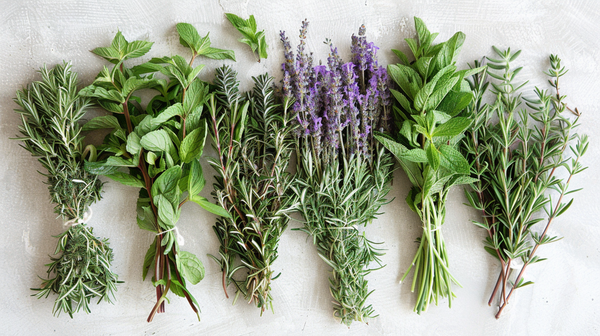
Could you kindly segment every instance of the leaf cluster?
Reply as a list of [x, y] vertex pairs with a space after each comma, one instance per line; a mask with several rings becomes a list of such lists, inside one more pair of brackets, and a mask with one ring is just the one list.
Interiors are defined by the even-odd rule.
[[[342, 323], [349, 326], [353, 321], [368, 322], [368, 319], [376, 317], [373, 307], [366, 302], [371, 292], [368, 288], [368, 282], [364, 276], [385, 266], [381, 264], [382, 250], [376, 247], [377, 243], [371, 242], [359, 228], [365, 226], [380, 214], [379, 209], [388, 202], [385, 198], [390, 188], [389, 183], [392, 176], [392, 157], [381, 147], [373, 164], [372, 172], [362, 156], [353, 156], [342, 164], [335, 161], [325, 169], [322, 175], [314, 174], [298, 174], [294, 191], [299, 197], [298, 211], [302, 213], [305, 226], [301, 229], [312, 237], [320, 257], [332, 268], [330, 280], [330, 291], [334, 300], [334, 316], [340, 318]], [[380, 266], [375, 269], [368, 268], [371, 262], [375, 262]]]
[[[154, 58], [147, 62], [130, 67], [124, 65], [125, 60], [144, 55], [150, 48], [140, 50], [136, 53], [120, 56], [115, 60], [113, 69], [104, 67], [93, 83], [81, 91], [113, 114], [92, 119], [84, 126], [85, 130], [109, 129], [110, 133], [105, 138], [100, 150], [99, 162], [87, 163], [88, 171], [103, 175], [129, 186], [141, 188], [137, 204], [137, 223], [140, 228], [154, 233], [156, 237], [146, 254], [143, 270], [144, 279], [150, 269], [154, 269], [153, 284], [158, 287], [156, 304], [150, 315], [149, 320], [153, 319], [154, 313], [164, 311], [164, 301], [169, 290], [179, 296], [186, 297], [193, 310], [198, 313], [196, 301], [186, 288], [186, 281], [196, 284], [203, 279], [205, 271], [202, 262], [191, 253], [180, 250], [177, 226], [183, 204], [188, 201], [195, 202], [208, 211], [221, 215], [225, 213], [223, 209], [213, 204], [199, 194], [204, 187], [205, 182], [199, 160], [203, 152], [207, 133], [207, 125], [203, 115], [204, 104], [209, 94], [209, 85], [197, 78], [204, 65], [193, 67], [194, 58], [198, 55], [215, 57], [216, 51], [207, 47], [208, 35], [201, 39], [195, 28], [187, 24], [177, 24], [182, 45], [190, 48], [193, 56], [189, 62], [181, 56]], [[155, 95], [151, 97], [144, 108], [140, 97], [136, 95], [141, 89], [152, 89]], [[119, 31], [112, 45], [152, 45], [147, 42], [126, 42]], [[158, 71], [168, 79], [163, 79], [155, 76]]]
[[[55, 212], [65, 219], [81, 219], [89, 206], [101, 198], [102, 184], [96, 175], [88, 173], [84, 170], [84, 158], [89, 152], [91, 161], [95, 159], [95, 151], [93, 145], [83, 149], [84, 136], [79, 122], [90, 105], [89, 99], [79, 96], [77, 86], [77, 74], [71, 70], [71, 64], [63, 63], [49, 70], [45, 66], [40, 69], [42, 80], [31, 83], [27, 88], [17, 91], [15, 101], [21, 107], [15, 111], [21, 114], [22, 124], [19, 128], [22, 137], [16, 139], [23, 142], [22, 146], [38, 159], [47, 172], [42, 174], [46, 176], [52, 202], [55, 203]], [[90, 313], [89, 303], [94, 297], [110, 302], [116, 290], [117, 276], [110, 269], [112, 258], [112, 250], [108, 245], [107, 240], [101, 240], [93, 236], [91, 228], [87, 228], [85, 224], [77, 224], [57, 237], [59, 241], [52, 261], [48, 266], [48, 279], [44, 279], [40, 288], [35, 288], [38, 298], [46, 297], [53, 292], [58, 295], [53, 310], [56, 315], [66, 311], [72, 318], [74, 313], [81, 310]]]
[[[546, 235], [549, 224], [568, 209], [574, 200], [564, 201], [562, 197], [577, 191], [568, 189], [571, 178], [585, 169], [578, 160], [587, 150], [587, 137], [578, 135], [576, 130], [580, 113], [571, 110], [576, 117], [571, 119], [564, 113], [568, 108], [559, 92], [558, 80], [568, 71], [560, 65], [560, 59], [552, 54], [550, 58], [551, 68], [547, 73], [552, 79], [548, 80], [555, 90], [555, 94], [535, 87], [535, 99], [524, 98], [519, 90], [527, 82], [519, 83], [514, 79], [523, 67], [513, 68], [512, 65], [521, 51], [500, 50], [494, 47], [497, 57], [488, 59], [489, 74], [497, 82], [490, 82], [484, 77], [474, 77], [470, 82], [471, 87], [480, 93], [476, 101], [466, 112], [477, 120], [462, 144], [467, 157], [475, 162], [472, 168], [472, 176], [478, 178], [479, 182], [472, 184], [472, 191], [465, 191], [470, 205], [483, 213], [483, 222], [475, 221], [476, 225], [485, 229], [488, 233], [485, 243], [485, 249], [501, 262], [502, 268], [498, 283], [502, 283], [502, 288], [507, 287], [511, 263], [519, 260], [525, 263], [511, 288], [515, 289], [533, 283], [523, 281], [522, 275], [526, 265], [545, 260], [534, 255], [540, 245], [556, 241], [561, 238]], [[496, 99], [491, 105], [482, 104], [482, 95], [490, 83]], [[534, 231], [534, 225], [545, 219], [537, 215], [543, 209], [547, 215], [546, 229], [541, 234]], [[569, 177], [561, 178], [555, 174], [558, 169], [565, 169]], [[568, 157], [569, 144], [574, 141], [578, 143], [571, 150], [573, 158]], [[501, 305], [505, 304], [507, 298], [502, 289]], [[558, 200], [552, 198], [551, 189], [559, 195]]]
[[258, 58], [258, 62], [260, 62], [261, 58], [267, 59], [267, 48], [268, 46], [266, 42], [264, 30], [257, 32], [257, 25], [254, 16], [250, 14], [249, 19], [245, 20], [234, 14], [230, 13], [225, 14], [229, 22], [244, 36], [239, 41], [249, 46], [254, 54]]
[[[93, 235], [93, 229], [88, 227], [84, 224], [80, 224], [71, 228], [60, 235], [56, 236], [59, 240], [54, 254], [59, 256], [51, 258], [51, 263], [47, 264], [48, 270], [48, 279], [42, 279], [41, 288], [31, 288], [39, 293], [34, 295], [38, 298], [47, 297], [53, 292], [58, 295], [53, 308], [53, 312], [57, 317], [62, 312], [67, 312], [72, 319], [74, 313], [82, 310], [87, 313], [91, 312], [89, 305], [92, 299], [98, 297], [98, 304], [103, 300], [112, 303], [119, 278], [110, 269], [113, 258], [113, 253], [106, 239], [100, 240]], [[50, 277], [53, 272], [55, 277]]]
[[[254, 90], [244, 96], [239, 91], [236, 72], [229, 67], [217, 68], [215, 80], [216, 92], [211, 95], [207, 103], [212, 123], [211, 133], [217, 157], [208, 160], [217, 173], [213, 194], [218, 204], [228, 211], [228, 215], [219, 218], [213, 228], [220, 242], [219, 258], [213, 257], [220, 265], [223, 273], [224, 289], [232, 282], [236, 288], [236, 298], [241, 294], [249, 303], [253, 301], [262, 312], [272, 307], [271, 283], [276, 277], [272, 266], [278, 255], [277, 251], [280, 238], [289, 221], [289, 215], [293, 210], [295, 198], [290, 189], [293, 179], [287, 170], [293, 149], [292, 133], [293, 128], [288, 102], [281, 105], [275, 102], [272, 84], [273, 78], [265, 74], [253, 78]], [[241, 280], [237, 280], [236, 275], [243, 272]]]
[[390, 90], [398, 103], [394, 107], [394, 119], [398, 132], [395, 136], [376, 135], [377, 139], [396, 157], [413, 185], [406, 200], [411, 209], [417, 213], [423, 222], [424, 234], [420, 241], [420, 246], [415, 259], [415, 269], [412, 290], [417, 283], [420, 289], [415, 311], [420, 312], [426, 309], [429, 302], [437, 301], [439, 296], [453, 296], [450, 286], [454, 280], [448, 272], [448, 263], [440, 229], [445, 217], [445, 203], [448, 191], [454, 185], [474, 182], [469, 176], [470, 163], [458, 150], [458, 145], [473, 120], [460, 114], [473, 100], [473, 93], [464, 78], [480, 72], [484, 68], [477, 68], [466, 70], [457, 70], [455, 63], [466, 36], [461, 32], [454, 34], [448, 41], [438, 44], [432, 44], [438, 33], [430, 33], [422, 20], [414, 17], [418, 40], [410, 38], [405, 39], [414, 57], [414, 61], [410, 61], [404, 53], [398, 50], [392, 50], [402, 62], [388, 66], [388, 73], [400, 90]]

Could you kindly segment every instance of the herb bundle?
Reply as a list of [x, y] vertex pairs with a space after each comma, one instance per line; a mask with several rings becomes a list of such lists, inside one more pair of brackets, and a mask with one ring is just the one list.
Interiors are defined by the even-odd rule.
[[[588, 146], [587, 136], [576, 134], [580, 114], [577, 109], [573, 110], [568, 107], [559, 91], [559, 80], [567, 71], [557, 56], [550, 55], [550, 68], [546, 74], [551, 77], [549, 81], [554, 92], [535, 88], [535, 99], [525, 99], [518, 90], [526, 83], [516, 83], [515, 78], [522, 68], [512, 68], [511, 64], [521, 52], [512, 53], [494, 48], [499, 58], [488, 58], [490, 68], [497, 71], [488, 74], [500, 82], [488, 82], [484, 74], [475, 75], [469, 84], [479, 94], [476, 103], [470, 106], [468, 113], [477, 121], [469, 131], [464, 143], [464, 150], [473, 162], [472, 173], [479, 181], [472, 184], [472, 191], [466, 192], [470, 205], [483, 213], [483, 220], [473, 222], [487, 231], [485, 249], [500, 261], [501, 269], [498, 279], [489, 301], [490, 306], [498, 295], [499, 309], [495, 318], [499, 318], [515, 290], [534, 283], [523, 278], [526, 267], [546, 259], [535, 254], [540, 246], [557, 241], [562, 238], [549, 235], [548, 229], [555, 219], [565, 213], [574, 201], [563, 201], [564, 197], [579, 190], [570, 188], [571, 178], [585, 170], [580, 161]], [[482, 104], [482, 96], [490, 83], [497, 98], [492, 105]], [[545, 220], [544, 230], [540, 233], [534, 225]], [[575, 114], [575, 119], [565, 116], [566, 109]], [[537, 216], [543, 208], [547, 218]], [[559, 176], [560, 169], [566, 171], [566, 175]], [[523, 102], [531, 109], [526, 109]], [[576, 146], [569, 146], [574, 141]]]
[[[276, 104], [272, 86], [272, 78], [266, 74], [253, 79], [255, 84], [253, 92], [244, 97], [239, 93], [237, 73], [229, 67], [217, 68], [215, 82], [216, 92], [210, 95], [207, 104], [212, 122], [211, 133], [218, 158], [210, 158], [209, 162], [217, 173], [213, 194], [219, 205], [228, 211], [229, 216], [219, 218], [213, 229], [220, 240], [219, 259], [213, 257], [220, 266], [223, 273], [223, 288], [228, 298], [226, 286], [233, 282], [236, 288], [236, 300], [241, 293], [249, 303], [253, 302], [263, 312], [270, 307], [272, 311], [271, 283], [276, 277], [272, 265], [277, 257], [278, 242], [289, 221], [289, 214], [293, 211], [295, 198], [290, 189], [293, 179], [291, 174], [286, 172], [294, 146], [292, 120], [288, 111], [290, 99], [286, 99], [282, 107]], [[235, 274], [244, 270], [243, 280], [236, 280]]]
[[[199, 55], [219, 59], [234, 58], [233, 52], [210, 47], [208, 35], [201, 37], [193, 26], [181, 22], [177, 27], [181, 44], [191, 49], [192, 56], [189, 62], [180, 56], [153, 58], [148, 62], [129, 68], [124, 65], [125, 61], [144, 55], [150, 50], [152, 43], [144, 41], [127, 42], [119, 31], [110, 46], [92, 51], [115, 65], [110, 69], [105, 66], [93, 83], [81, 92], [88, 96], [96, 98], [97, 103], [113, 114], [92, 119], [85, 127], [89, 130], [103, 128], [111, 129], [100, 148], [102, 161], [88, 164], [87, 169], [127, 185], [141, 188], [137, 204], [137, 223], [140, 228], [152, 232], [155, 237], [146, 254], [143, 269], [143, 279], [152, 268], [157, 300], [148, 318], [149, 323], [156, 313], [164, 312], [164, 302], [169, 291], [187, 299], [192, 309], [198, 314], [198, 304], [187, 288], [187, 282], [196, 284], [203, 279], [205, 271], [202, 262], [193, 254], [179, 249], [184, 242], [177, 227], [182, 205], [188, 201], [197, 203], [204, 208], [219, 215], [228, 215], [223, 209], [198, 195], [205, 184], [199, 159], [202, 154], [207, 132], [206, 121], [202, 117], [204, 103], [210, 88], [196, 77], [204, 66], [192, 67], [194, 59]], [[157, 92], [143, 109], [140, 97], [134, 95], [138, 90], [150, 88]], [[161, 72], [168, 80], [155, 78], [154, 72]]]
[[[101, 198], [102, 184], [96, 175], [88, 173], [84, 170], [84, 159], [89, 153], [91, 161], [95, 160], [95, 148], [90, 145], [84, 149], [82, 130], [78, 122], [85, 114], [90, 104], [89, 100], [79, 95], [77, 87], [77, 74], [71, 70], [71, 64], [64, 63], [49, 70], [44, 66], [40, 71], [43, 80], [32, 83], [21, 91], [17, 91], [15, 101], [20, 107], [16, 112], [20, 113], [23, 125], [18, 128], [22, 136], [16, 139], [23, 142], [23, 147], [36, 157], [46, 170], [47, 182], [52, 201], [55, 205], [55, 211], [65, 222], [66, 231], [56, 237], [59, 239], [52, 261], [48, 266], [48, 279], [44, 279], [40, 288], [35, 288], [37, 298], [47, 297], [53, 292], [58, 295], [53, 308], [55, 316], [65, 311], [73, 318], [73, 313], [81, 310], [90, 313], [89, 302], [97, 296], [99, 302], [104, 300], [110, 303], [116, 290], [117, 276], [110, 270], [113, 254], [106, 239], [101, 240], [94, 236], [92, 228], [85, 225], [91, 214], [90, 205]], [[50, 278], [52, 272], [55, 276]]]
[[303, 231], [311, 235], [320, 257], [331, 267], [330, 290], [334, 300], [334, 315], [348, 326], [354, 321], [364, 322], [374, 316], [374, 310], [366, 301], [370, 293], [365, 275], [373, 271], [367, 267], [374, 261], [381, 265], [379, 257], [383, 253], [358, 230], [376, 218], [388, 192], [393, 162], [390, 155], [373, 137], [373, 131], [387, 132], [390, 102], [385, 68], [378, 66], [376, 58], [377, 47], [366, 41], [364, 25], [360, 28], [358, 36], [352, 36], [352, 62], [344, 63], [333, 45], [328, 41], [330, 49], [327, 65], [314, 66], [312, 56], [305, 51], [308, 21], [304, 21], [300, 33], [300, 42], [295, 57], [284, 31], [281, 36], [285, 52], [283, 87], [284, 100], [295, 100], [292, 109], [296, 122], [297, 185], [293, 188], [299, 199], [298, 210], [304, 218]]
[[457, 149], [464, 132], [471, 123], [472, 119], [458, 115], [472, 102], [473, 94], [464, 78], [482, 70], [481, 68], [457, 71], [455, 62], [466, 36], [461, 32], [456, 33], [447, 41], [436, 45], [432, 44], [438, 33], [431, 34], [421, 19], [415, 17], [415, 24], [418, 35], [418, 42], [410, 38], [406, 39], [415, 59], [412, 63], [402, 51], [393, 50], [403, 63], [388, 66], [388, 73], [402, 91], [391, 90], [398, 104], [394, 108], [394, 118], [399, 131], [394, 137], [377, 136], [378, 140], [395, 155], [413, 185], [406, 199], [410, 208], [420, 216], [424, 234], [417, 241], [419, 247], [411, 265], [402, 279], [406, 278], [414, 265], [414, 272], [411, 290], [419, 292], [414, 310], [419, 314], [427, 309], [429, 304], [433, 302], [437, 305], [439, 297], [448, 297], [450, 307], [453, 296], [452, 282], [459, 284], [450, 273], [446, 247], [441, 228], [445, 221], [447, 195], [452, 186], [474, 182], [469, 176], [470, 164]]

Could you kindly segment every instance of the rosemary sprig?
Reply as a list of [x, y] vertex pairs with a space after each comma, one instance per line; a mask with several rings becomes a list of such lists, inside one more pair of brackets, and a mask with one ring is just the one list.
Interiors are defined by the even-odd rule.
[[[217, 68], [215, 80], [216, 92], [210, 95], [207, 104], [212, 122], [211, 133], [218, 158], [210, 158], [209, 162], [217, 173], [213, 194], [218, 204], [229, 212], [230, 216], [219, 218], [213, 229], [220, 241], [219, 258], [213, 257], [220, 266], [223, 273], [223, 288], [228, 298], [226, 286], [233, 282], [236, 288], [236, 301], [240, 293], [249, 303], [253, 303], [264, 312], [267, 308], [273, 310], [271, 291], [271, 283], [276, 277], [272, 266], [277, 257], [278, 242], [289, 221], [289, 214], [293, 211], [295, 198], [290, 189], [293, 178], [287, 171], [293, 149], [291, 117], [288, 111], [290, 105], [287, 99], [282, 106], [275, 103], [271, 77], [266, 74], [254, 78], [255, 89], [244, 98], [239, 92], [236, 72], [229, 67]], [[236, 277], [241, 271], [245, 272], [239, 281]]]
[[295, 57], [284, 31], [281, 36], [285, 51], [283, 90], [284, 98], [296, 101], [292, 106], [295, 120], [298, 126], [296, 132], [297, 184], [292, 188], [299, 198], [297, 209], [304, 217], [304, 226], [301, 230], [311, 235], [320, 257], [333, 269], [330, 279], [330, 292], [334, 299], [334, 315], [348, 326], [354, 321], [366, 322], [375, 316], [373, 307], [366, 302], [370, 293], [365, 275], [376, 269], [368, 269], [371, 262], [375, 262], [382, 268], [380, 257], [383, 253], [359, 230], [378, 216], [381, 206], [388, 202], [385, 198], [389, 190], [393, 164], [391, 156], [373, 137], [373, 131], [387, 132], [390, 104], [386, 70], [377, 64], [376, 52], [377, 48], [366, 40], [365, 27], [361, 26], [358, 36], [352, 35], [352, 61], [344, 64], [335, 47], [327, 40], [330, 50], [327, 66], [313, 66], [312, 56], [305, 51], [308, 21], [304, 21], [300, 34], [301, 40]]
[[484, 70], [480, 68], [457, 71], [455, 62], [465, 38], [463, 32], [458, 32], [447, 41], [436, 45], [432, 44], [438, 33], [431, 34], [421, 19], [414, 17], [419, 40], [406, 39], [415, 59], [412, 63], [402, 51], [393, 50], [403, 63], [388, 66], [388, 72], [402, 92], [391, 90], [398, 104], [394, 116], [399, 131], [395, 137], [376, 136], [378, 140], [395, 155], [413, 185], [406, 199], [410, 208], [418, 214], [422, 221], [423, 235], [418, 241], [419, 247], [411, 265], [402, 279], [406, 278], [414, 265], [414, 272], [411, 290], [419, 292], [414, 310], [419, 314], [427, 309], [430, 303], [438, 304], [438, 297], [448, 297], [449, 307], [453, 298], [452, 283], [459, 283], [450, 273], [446, 247], [441, 230], [445, 220], [445, 205], [451, 186], [475, 182], [468, 176], [470, 164], [457, 149], [464, 132], [472, 122], [472, 118], [459, 116], [462, 110], [470, 104], [473, 95], [464, 78]]
[[31, 288], [39, 293], [33, 295], [39, 298], [47, 297], [53, 292], [58, 295], [53, 308], [53, 313], [58, 316], [62, 312], [68, 313], [72, 318], [74, 312], [83, 311], [90, 313], [89, 303], [94, 297], [112, 303], [118, 277], [110, 270], [113, 254], [107, 239], [101, 240], [93, 235], [92, 228], [86, 226], [85, 214], [89, 206], [101, 198], [102, 184], [96, 175], [85, 172], [83, 168], [85, 155], [90, 154], [90, 161], [95, 160], [95, 148], [90, 145], [84, 149], [82, 131], [78, 122], [84, 115], [90, 104], [89, 100], [79, 95], [77, 87], [77, 74], [71, 71], [71, 65], [66, 62], [49, 70], [45, 66], [40, 69], [42, 80], [31, 83], [27, 88], [17, 92], [15, 101], [21, 108], [14, 110], [21, 114], [22, 124], [19, 129], [22, 136], [15, 139], [23, 142], [23, 147], [36, 157], [46, 170], [47, 184], [56, 213], [65, 221], [68, 227], [65, 232], [57, 236], [58, 242], [52, 262], [48, 264], [48, 279], [44, 279], [40, 288]]
[[[185, 297], [193, 310], [199, 316], [198, 303], [187, 288], [187, 282], [197, 284], [203, 279], [205, 271], [202, 262], [193, 254], [179, 249], [184, 243], [177, 227], [182, 205], [189, 200], [218, 215], [228, 215], [223, 209], [199, 195], [205, 184], [199, 159], [202, 154], [207, 133], [206, 121], [202, 117], [204, 103], [209, 91], [209, 85], [196, 78], [203, 66], [192, 67], [194, 59], [200, 55], [209, 55], [214, 58], [227, 58], [234, 54], [210, 47], [208, 36], [201, 38], [194, 27], [185, 23], [180, 23], [176, 26], [180, 36], [180, 42], [191, 50], [192, 56], [189, 62], [180, 56], [153, 58], [148, 62], [130, 68], [125, 66], [125, 61], [144, 55], [150, 50], [152, 43], [144, 41], [127, 42], [119, 31], [109, 48], [98, 48], [92, 51], [116, 65], [111, 69], [104, 67], [93, 83], [81, 92], [87, 96], [95, 98], [98, 104], [114, 114], [95, 118], [86, 124], [86, 129], [111, 128], [100, 148], [102, 160], [85, 166], [89, 171], [105, 175], [123, 184], [141, 188], [137, 204], [137, 223], [140, 228], [152, 232], [155, 238], [146, 254], [142, 273], [144, 280], [151, 268], [154, 274], [153, 283], [156, 288], [156, 303], [149, 314], [148, 322], [152, 321], [156, 313], [164, 312], [164, 304], [169, 291], [181, 297]], [[141, 99], [133, 94], [148, 87], [159, 93], [152, 97], [144, 109], [141, 105]], [[161, 72], [168, 80], [154, 78], [154, 72]]]
[[[563, 201], [563, 197], [581, 189], [571, 190], [569, 186], [572, 177], [586, 169], [580, 162], [588, 147], [587, 136], [575, 133], [580, 115], [578, 109], [569, 109], [559, 91], [559, 80], [567, 71], [561, 64], [561, 59], [554, 55], [549, 56], [551, 67], [546, 74], [551, 77], [549, 81], [556, 94], [535, 87], [535, 99], [525, 99], [518, 90], [526, 83], [515, 83], [515, 77], [523, 67], [513, 69], [511, 65], [521, 52], [510, 53], [510, 49], [503, 51], [493, 47], [499, 58], [488, 58], [490, 68], [499, 71], [488, 73], [499, 82], [490, 82], [484, 77], [475, 77], [470, 83], [475, 90], [483, 94], [489, 82], [497, 99], [489, 106], [482, 104], [481, 94], [467, 112], [479, 121], [468, 131], [469, 135], [463, 143], [467, 156], [477, 162], [471, 172], [481, 180], [471, 186], [473, 190], [466, 192], [470, 205], [482, 212], [483, 222], [473, 222], [488, 232], [484, 248], [500, 261], [501, 269], [497, 282], [489, 301], [490, 306], [499, 295], [499, 309], [495, 318], [500, 317], [515, 289], [534, 283], [523, 279], [523, 274], [528, 265], [545, 260], [536, 255], [539, 246], [557, 241], [562, 238], [547, 235], [550, 224], [570, 207], [573, 201]], [[547, 213], [546, 224], [542, 233], [536, 233], [534, 226], [545, 219], [537, 215], [542, 209]], [[565, 178], [556, 177], [555, 172], [562, 167], [568, 173]], [[573, 120], [563, 114], [567, 109], [576, 116]], [[559, 194], [558, 199], [552, 197], [552, 190]], [[568, 148], [572, 149], [572, 158], [568, 158]], [[524, 109], [523, 103], [527, 104], [530, 110]], [[576, 142], [575, 146], [568, 147], [572, 141]], [[530, 117], [535, 123], [531, 126]]]

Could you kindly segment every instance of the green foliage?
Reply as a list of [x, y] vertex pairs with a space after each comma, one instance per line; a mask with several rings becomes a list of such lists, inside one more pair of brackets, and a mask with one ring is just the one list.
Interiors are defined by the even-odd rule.
[[[294, 191], [299, 197], [298, 211], [302, 213], [304, 220], [304, 226], [301, 230], [309, 234], [312, 238], [320, 257], [332, 268], [330, 279], [330, 291], [334, 300], [334, 316], [340, 318], [341, 322], [349, 326], [353, 321], [368, 322], [368, 319], [376, 317], [373, 307], [366, 303], [370, 293], [365, 275], [383, 267], [380, 257], [385, 253], [375, 246], [378, 244], [367, 239], [358, 227], [365, 226], [378, 216], [380, 208], [388, 202], [385, 198], [390, 188], [389, 183], [392, 176], [392, 160], [383, 147], [379, 149], [371, 168], [360, 156], [352, 156], [349, 162], [344, 159], [342, 165], [337, 161], [326, 167], [322, 174], [298, 173]], [[370, 262], [376, 262], [380, 267], [369, 269]]]
[[[474, 223], [486, 230], [488, 234], [483, 247], [501, 262], [501, 271], [489, 303], [500, 293], [499, 317], [513, 290], [531, 284], [523, 279], [524, 270], [529, 264], [543, 261], [534, 254], [539, 246], [556, 241], [561, 238], [547, 236], [547, 230], [553, 219], [561, 215], [569, 208], [573, 201], [563, 201], [563, 197], [578, 190], [569, 190], [570, 178], [585, 169], [579, 161], [587, 149], [588, 143], [587, 136], [575, 133], [579, 118], [579, 111], [569, 109], [559, 91], [559, 79], [567, 72], [556, 55], [550, 55], [551, 68], [546, 74], [552, 78], [548, 81], [557, 93], [552, 95], [548, 90], [534, 89], [535, 99], [525, 99], [518, 90], [526, 83], [516, 83], [515, 78], [522, 68], [511, 68], [521, 51], [511, 53], [510, 49], [502, 51], [494, 47], [498, 58], [488, 58], [490, 71], [489, 75], [498, 81], [489, 81], [484, 74], [474, 75], [470, 83], [476, 98], [464, 113], [475, 120], [463, 142], [463, 151], [473, 163], [471, 176], [478, 180], [471, 185], [472, 191], [465, 191], [470, 205], [483, 213], [482, 222]], [[546, 225], [542, 235], [532, 231], [534, 225], [545, 219], [537, 215], [543, 208], [547, 215]], [[482, 96], [490, 84], [496, 98], [492, 105], [482, 104]], [[512, 264], [523, 262], [514, 284], [509, 281]], [[560, 169], [566, 169], [567, 177], [561, 178], [555, 174]], [[571, 147], [572, 159], [568, 159], [568, 149], [571, 142], [576, 142], [575, 146]], [[563, 114], [568, 109], [577, 117], [571, 119]], [[555, 191], [560, 197], [553, 199], [551, 191]], [[530, 110], [525, 109], [523, 102]]]
[[191, 49], [194, 58], [197, 56], [202, 56], [213, 59], [221, 60], [225, 59], [236, 60], [234, 52], [231, 50], [220, 49], [211, 47], [211, 43], [208, 32], [205, 37], [201, 37], [195, 27], [187, 23], [178, 23], [176, 26], [178, 32], [180, 36], [180, 42], [183, 46]]
[[[204, 268], [200, 260], [191, 253], [180, 250], [177, 226], [183, 202], [192, 201], [212, 212], [223, 213], [223, 209], [208, 202], [199, 202], [199, 194], [206, 183], [198, 159], [202, 154], [207, 134], [206, 122], [203, 117], [203, 107], [209, 92], [209, 85], [196, 78], [203, 66], [192, 67], [195, 56], [199, 55], [220, 59], [224, 57], [233, 59], [233, 53], [211, 48], [208, 36], [200, 38], [195, 28], [188, 24], [179, 23], [177, 27], [181, 43], [192, 50], [192, 58], [189, 62], [179, 55], [152, 59], [148, 62], [132, 67], [125, 66], [124, 61], [142, 54], [136, 53], [118, 56], [112, 69], [104, 68], [92, 84], [83, 90], [84, 94], [93, 98], [100, 105], [113, 114], [92, 119], [84, 128], [89, 129], [107, 128], [111, 131], [105, 138], [100, 150], [99, 161], [87, 165], [87, 169], [107, 176], [123, 184], [141, 188], [137, 204], [137, 223], [140, 228], [152, 232], [155, 238], [146, 255], [143, 267], [144, 279], [150, 269], [154, 270], [153, 282], [157, 289], [157, 301], [148, 318], [150, 322], [156, 312], [164, 312], [164, 302], [169, 291], [179, 296], [186, 297], [193, 310], [198, 313], [197, 302], [187, 289], [186, 281], [197, 285], [204, 276]], [[152, 89], [154, 93], [144, 108], [139, 98], [133, 95], [143, 89]], [[122, 40], [121, 44], [130, 45], [119, 32], [115, 40]], [[156, 71], [167, 76], [167, 80], [154, 78]]]
[[437, 303], [439, 297], [448, 297], [450, 306], [454, 295], [451, 288], [451, 282], [458, 283], [450, 274], [445, 244], [442, 236], [441, 227], [445, 220], [445, 203], [450, 189], [453, 185], [469, 183], [470, 164], [457, 149], [460, 140], [473, 120], [468, 117], [459, 116], [462, 110], [470, 104], [473, 97], [471, 90], [465, 87], [465, 76], [479, 73], [483, 68], [458, 71], [455, 63], [465, 38], [464, 34], [460, 32], [453, 35], [448, 41], [435, 45], [433, 42], [438, 33], [431, 34], [422, 20], [414, 17], [418, 40], [406, 39], [415, 59], [411, 63], [403, 52], [393, 50], [403, 63], [388, 65], [388, 74], [399, 87], [401, 91], [391, 90], [397, 102], [394, 119], [399, 131], [395, 137], [375, 136], [394, 155], [409, 178], [413, 186], [406, 200], [409, 205], [421, 218], [424, 232], [420, 240], [418, 252], [403, 279], [408, 275], [411, 268], [415, 267], [412, 285], [412, 292], [418, 287], [418, 296], [415, 311], [419, 313], [426, 310], [429, 304], [433, 302]]
[[[34, 295], [38, 298], [47, 297], [53, 292], [58, 295], [52, 311], [58, 316], [63, 312], [67, 312], [72, 318], [74, 313], [82, 310], [87, 313], [91, 312], [89, 306], [93, 298], [98, 297], [98, 302], [104, 300], [111, 303], [119, 278], [109, 269], [113, 259], [113, 253], [106, 239], [100, 240], [93, 235], [93, 229], [88, 227], [83, 223], [72, 227], [57, 237], [59, 239], [55, 253], [59, 257], [51, 257], [52, 262], [48, 264], [48, 279], [44, 279], [40, 288], [31, 288], [39, 293]], [[52, 273], [56, 274], [51, 278]]]
[[[17, 92], [15, 102], [21, 107], [15, 111], [21, 115], [22, 124], [19, 128], [21, 135], [17, 140], [23, 141], [22, 146], [38, 159], [47, 172], [42, 174], [46, 177], [51, 200], [55, 205], [55, 212], [64, 220], [81, 220], [89, 206], [101, 198], [102, 185], [97, 176], [84, 170], [84, 159], [88, 153], [91, 160], [95, 160], [96, 152], [94, 146], [83, 147], [82, 129], [79, 123], [90, 104], [89, 99], [79, 96], [77, 86], [77, 74], [71, 71], [71, 64], [64, 63], [49, 70], [44, 66], [40, 71], [43, 80], [31, 83], [27, 88]], [[74, 312], [81, 310], [90, 313], [89, 303], [94, 297], [110, 302], [116, 290], [117, 276], [110, 269], [112, 253], [107, 241], [94, 237], [91, 229], [82, 224], [76, 224], [59, 236], [59, 241], [52, 261], [48, 266], [48, 279], [42, 281], [41, 288], [35, 288], [37, 298], [46, 297], [52, 292], [58, 295], [53, 310], [56, 315], [66, 311], [72, 318]]]
[[292, 117], [289, 112], [290, 102], [284, 102], [283, 106], [276, 103], [272, 86], [273, 78], [266, 74], [254, 78], [254, 90], [245, 97], [239, 93], [237, 73], [229, 67], [217, 68], [215, 83], [217, 92], [211, 95], [207, 103], [211, 119], [211, 132], [217, 157], [208, 160], [217, 173], [213, 194], [220, 209], [226, 209], [226, 213], [219, 218], [213, 228], [220, 242], [219, 258], [213, 257], [219, 264], [223, 273], [223, 288], [227, 296], [227, 286], [232, 283], [236, 286], [236, 299], [241, 294], [248, 303], [253, 302], [263, 313], [267, 308], [272, 310], [271, 283], [276, 277], [272, 265], [276, 259], [279, 240], [289, 221], [289, 215], [294, 209], [296, 198], [291, 191], [292, 175], [287, 171], [293, 149], [292, 130]]
[[266, 59], [268, 55], [266, 50], [268, 46], [266, 42], [264, 30], [257, 32], [257, 25], [254, 16], [250, 15], [249, 19], [245, 20], [234, 14], [230, 13], [225, 14], [230, 23], [244, 36], [239, 41], [246, 44], [251, 48], [253, 53], [257, 56], [259, 63], [262, 58]]

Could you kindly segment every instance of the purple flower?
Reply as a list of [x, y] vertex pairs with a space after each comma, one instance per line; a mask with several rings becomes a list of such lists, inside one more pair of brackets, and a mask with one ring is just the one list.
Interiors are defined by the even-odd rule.
[[323, 164], [327, 164], [338, 157], [342, 152], [348, 155], [362, 155], [369, 160], [373, 152], [374, 140], [372, 134], [373, 130], [387, 130], [389, 122], [390, 98], [387, 73], [383, 67], [378, 66], [376, 56], [378, 49], [373, 43], [366, 40], [366, 30], [364, 25], [360, 27], [358, 36], [353, 35], [351, 49], [353, 61], [344, 63], [336, 47], [328, 39], [329, 52], [326, 65], [314, 65], [312, 54], [306, 51], [306, 37], [308, 21], [304, 20], [300, 32], [300, 42], [295, 56], [285, 33], [281, 31], [281, 39], [284, 45], [285, 63], [282, 64], [283, 78], [282, 82], [284, 95], [295, 99], [292, 109], [296, 115], [296, 121], [300, 126], [297, 134], [300, 142], [312, 147], [312, 151]]

